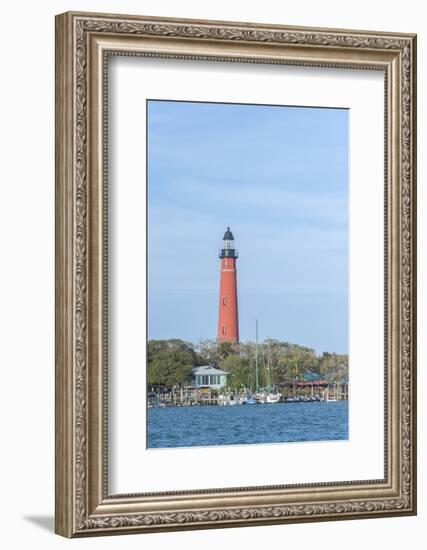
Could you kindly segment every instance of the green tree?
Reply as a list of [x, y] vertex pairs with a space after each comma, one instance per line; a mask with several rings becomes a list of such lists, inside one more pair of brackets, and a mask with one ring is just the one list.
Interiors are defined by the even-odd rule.
[[219, 365], [221, 359], [218, 350], [218, 346], [216, 341], [207, 339], [201, 341], [195, 346], [196, 358], [198, 365], [208, 365], [215, 366]]
[[191, 343], [184, 341], [180, 339], [171, 339], [167, 340], [149, 340], [147, 345], [148, 361], [152, 360], [159, 351], [166, 349], [170, 349], [187, 351], [194, 354], [194, 347]]
[[222, 341], [224, 342], [219, 342], [217, 345], [217, 351], [219, 358], [221, 362], [223, 361], [230, 356], [231, 356], [235, 355], [238, 351], [238, 344], [232, 343], [234, 342]]
[[163, 385], [167, 386], [178, 385], [186, 385], [191, 382], [192, 368], [195, 362], [194, 351], [171, 347], [160, 349], [148, 363], [147, 376], [147, 383], [151, 385]]
[[221, 364], [221, 369], [229, 373], [228, 380], [228, 386], [238, 389], [242, 387], [242, 386], [247, 387], [248, 385], [249, 373], [249, 362], [247, 359], [243, 358], [238, 355], [228, 355]]
[[[227, 342], [217, 342], [213, 340], [204, 340], [195, 345], [180, 339], [150, 340], [147, 347], [148, 363], [148, 384], [159, 384], [170, 385], [191, 383], [191, 367], [198, 365], [211, 365], [230, 372], [228, 383], [234, 387], [247, 386], [254, 383], [255, 342], [242, 342], [238, 344]], [[279, 340], [269, 339], [259, 343], [259, 375], [260, 385], [267, 385], [268, 379], [271, 385], [286, 381], [303, 379], [305, 374], [313, 372], [317, 373], [323, 378], [331, 382], [348, 380], [348, 355], [325, 352], [322, 356], [317, 356], [313, 349]], [[270, 375], [268, 378], [266, 366], [270, 364]]]
[[320, 360], [320, 371], [322, 375], [327, 381], [332, 382], [340, 382], [348, 380], [348, 355], [324, 352]]

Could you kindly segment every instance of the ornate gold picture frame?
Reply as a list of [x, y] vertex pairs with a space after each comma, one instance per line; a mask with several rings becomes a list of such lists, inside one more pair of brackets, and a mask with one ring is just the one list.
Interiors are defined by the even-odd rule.
[[[314, 521], [408, 515], [416, 514], [416, 191], [416, 36], [409, 34], [323, 29], [228, 22], [187, 20], [69, 12], [56, 17], [56, 511], [56, 533], [68, 537], [244, 526]], [[107, 264], [107, 140], [108, 58], [112, 56], [133, 56], [252, 64], [295, 65], [303, 67], [361, 69], [384, 73], [384, 190], [385, 365], [377, 365], [384, 370], [384, 478], [359, 481], [309, 483], [124, 494], [110, 494], [108, 487]]]

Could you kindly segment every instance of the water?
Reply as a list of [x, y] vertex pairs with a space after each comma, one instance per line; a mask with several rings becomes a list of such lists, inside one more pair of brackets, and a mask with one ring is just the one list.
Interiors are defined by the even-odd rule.
[[288, 403], [254, 405], [181, 407], [161, 408], [148, 408], [148, 448], [165, 448], [224, 445], [335, 440], [348, 440], [348, 401], [338, 401], [336, 402]]

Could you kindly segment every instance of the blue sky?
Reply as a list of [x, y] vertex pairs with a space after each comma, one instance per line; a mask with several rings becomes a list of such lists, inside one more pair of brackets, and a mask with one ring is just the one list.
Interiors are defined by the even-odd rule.
[[348, 346], [348, 110], [333, 109], [159, 101], [149, 100], [148, 106], [148, 270], [149, 338], [180, 338], [191, 341], [216, 337], [219, 282], [219, 251], [225, 229], [230, 225], [239, 252], [238, 267], [239, 326], [241, 340], [255, 340], [255, 319], [259, 319], [260, 339], [270, 337], [312, 347], [318, 352], [331, 351], [346, 353]]

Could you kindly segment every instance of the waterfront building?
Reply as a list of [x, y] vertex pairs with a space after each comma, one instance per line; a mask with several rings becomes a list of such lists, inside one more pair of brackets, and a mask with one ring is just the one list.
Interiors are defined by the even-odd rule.
[[238, 311], [237, 292], [237, 281], [236, 262], [238, 255], [234, 245], [234, 238], [229, 226], [223, 237], [223, 246], [219, 253], [220, 263], [220, 285], [219, 308], [218, 322], [217, 341], [221, 343], [225, 341], [239, 343]]
[[210, 366], [198, 366], [192, 368], [192, 385], [195, 387], [209, 387], [215, 389], [219, 389], [226, 385], [227, 381], [227, 377], [229, 373], [220, 369]]

